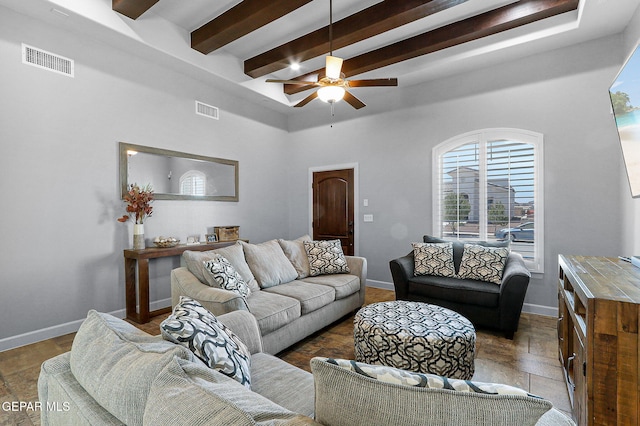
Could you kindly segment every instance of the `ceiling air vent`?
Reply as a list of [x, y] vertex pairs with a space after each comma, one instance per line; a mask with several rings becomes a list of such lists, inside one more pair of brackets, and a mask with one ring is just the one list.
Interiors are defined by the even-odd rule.
[[203, 103], [199, 101], [195, 101], [196, 107], [196, 114], [204, 116], [210, 118], [218, 120], [219, 118], [219, 108]]
[[65, 75], [70, 77], [74, 77], [74, 61], [69, 59], [37, 48], [22, 44], [22, 57], [23, 63], [35, 66], [44, 69]]

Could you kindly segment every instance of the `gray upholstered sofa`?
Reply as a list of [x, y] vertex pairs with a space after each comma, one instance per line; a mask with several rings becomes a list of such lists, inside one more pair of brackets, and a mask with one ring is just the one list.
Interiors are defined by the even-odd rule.
[[[549, 402], [525, 396], [479, 394], [443, 389], [431, 389], [382, 382], [335, 365], [325, 359], [314, 358], [311, 362], [313, 375], [263, 352], [261, 336], [254, 316], [244, 311], [234, 311], [217, 318], [235, 333], [250, 350], [251, 389], [247, 388], [231, 378], [206, 366], [185, 347], [145, 333], [126, 322], [106, 314], [90, 311], [75, 337], [71, 351], [45, 361], [42, 366], [38, 386], [42, 425], [151, 425], [155, 426], [170, 425], [321, 425], [338, 426], [383, 425], [387, 426], [436, 425], [470, 426], [507, 424], [551, 426], [575, 425], [555, 409], [549, 410]], [[408, 374], [400, 369], [393, 374]]]
[[[483, 327], [501, 330], [507, 338], [512, 339], [518, 327], [520, 315], [531, 275], [525, 265], [521, 255], [511, 251], [507, 258], [499, 285], [481, 280], [467, 279], [430, 275], [417, 275], [414, 271], [414, 251], [407, 255], [389, 262], [397, 300], [407, 300], [429, 303], [445, 307], [464, 315], [477, 327]], [[463, 256], [464, 243], [460, 241], [452, 241], [455, 272], [459, 271]], [[425, 235], [423, 239], [425, 243], [444, 243], [448, 241]], [[500, 243], [475, 242], [488, 247], [501, 247]]]
[[[264, 352], [275, 354], [359, 308], [364, 304], [367, 270], [366, 259], [360, 257], [344, 256], [349, 273], [313, 274], [323, 270], [332, 271], [340, 270], [331, 266], [312, 270], [303, 243], [311, 240], [307, 235], [294, 240], [272, 240], [259, 244], [238, 243], [232, 246], [205, 252], [185, 251], [182, 258], [184, 266], [173, 270], [171, 274], [172, 306], [176, 305], [183, 295], [198, 301], [213, 314], [218, 315], [237, 310], [248, 311], [256, 317], [262, 335]], [[202, 263], [212, 258], [217, 253], [226, 258], [249, 285], [252, 293], [247, 297], [212, 285]]]

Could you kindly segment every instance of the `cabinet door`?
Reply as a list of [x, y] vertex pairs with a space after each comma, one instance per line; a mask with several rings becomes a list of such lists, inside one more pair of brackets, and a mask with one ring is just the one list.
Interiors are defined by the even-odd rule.
[[573, 398], [573, 412], [578, 425], [589, 425], [587, 415], [587, 397], [586, 374], [586, 357], [584, 345], [575, 329], [572, 330], [573, 338], [573, 360], [569, 366], [572, 371], [573, 389], [574, 387]]

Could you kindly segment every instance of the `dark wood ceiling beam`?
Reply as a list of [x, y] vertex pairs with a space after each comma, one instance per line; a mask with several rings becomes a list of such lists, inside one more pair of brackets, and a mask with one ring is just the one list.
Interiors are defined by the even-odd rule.
[[[339, 21], [333, 23], [333, 48], [337, 49], [350, 45], [444, 10], [465, 2], [469, 0], [385, 0]], [[244, 62], [244, 73], [255, 78], [289, 67], [292, 57], [296, 62], [300, 62], [329, 53], [329, 25], [317, 30], [249, 59]]]
[[275, 0], [271, 1], [257, 0], [245, 0], [191, 33], [191, 47], [205, 54], [210, 53], [219, 48], [285, 15], [308, 3], [313, 0]]
[[145, 12], [160, 0], [112, 0], [112, 10], [120, 13], [134, 20], [141, 16]]
[[[495, 34], [577, 9], [580, 0], [520, 0], [519, 2], [508, 5], [413, 37], [360, 55], [344, 61], [342, 71], [347, 78], [397, 63]], [[287, 94], [291, 94], [306, 90], [314, 86], [284, 85], [284, 90]], [[295, 78], [295, 80], [304, 80], [313, 75], [322, 73], [322, 70], [317, 70]]]

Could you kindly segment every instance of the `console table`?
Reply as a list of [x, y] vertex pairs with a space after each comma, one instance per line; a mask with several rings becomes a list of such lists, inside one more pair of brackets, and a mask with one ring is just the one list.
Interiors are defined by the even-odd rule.
[[640, 425], [640, 342], [639, 335], [640, 321], [640, 269], [629, 263], [616, 258], [585, 256], [567, 256], [559, 255], [559, 311], [558, 330], [559, 356], [562, 363], [574, 416], [579, 425]]
[[[170, 312], [172, 307], [161, 308], [150, 312], [149, 301], [149, 260], [153, 259], [166, 257], [179, 256], [186, 250], [199, 251], [206, 251], [233, 245], [237, 241], [230, 241], [228, 242], [220, 242], [189, 245], [180, 245], [170, 248], [147, 248], [139, 250], [129, 249], [124, 250], [125, 285], [126, 313], [127, 318], [141, 324], [149, 322], [149, 317]], [[136, 308], [139, 303], [139, 312]]]

